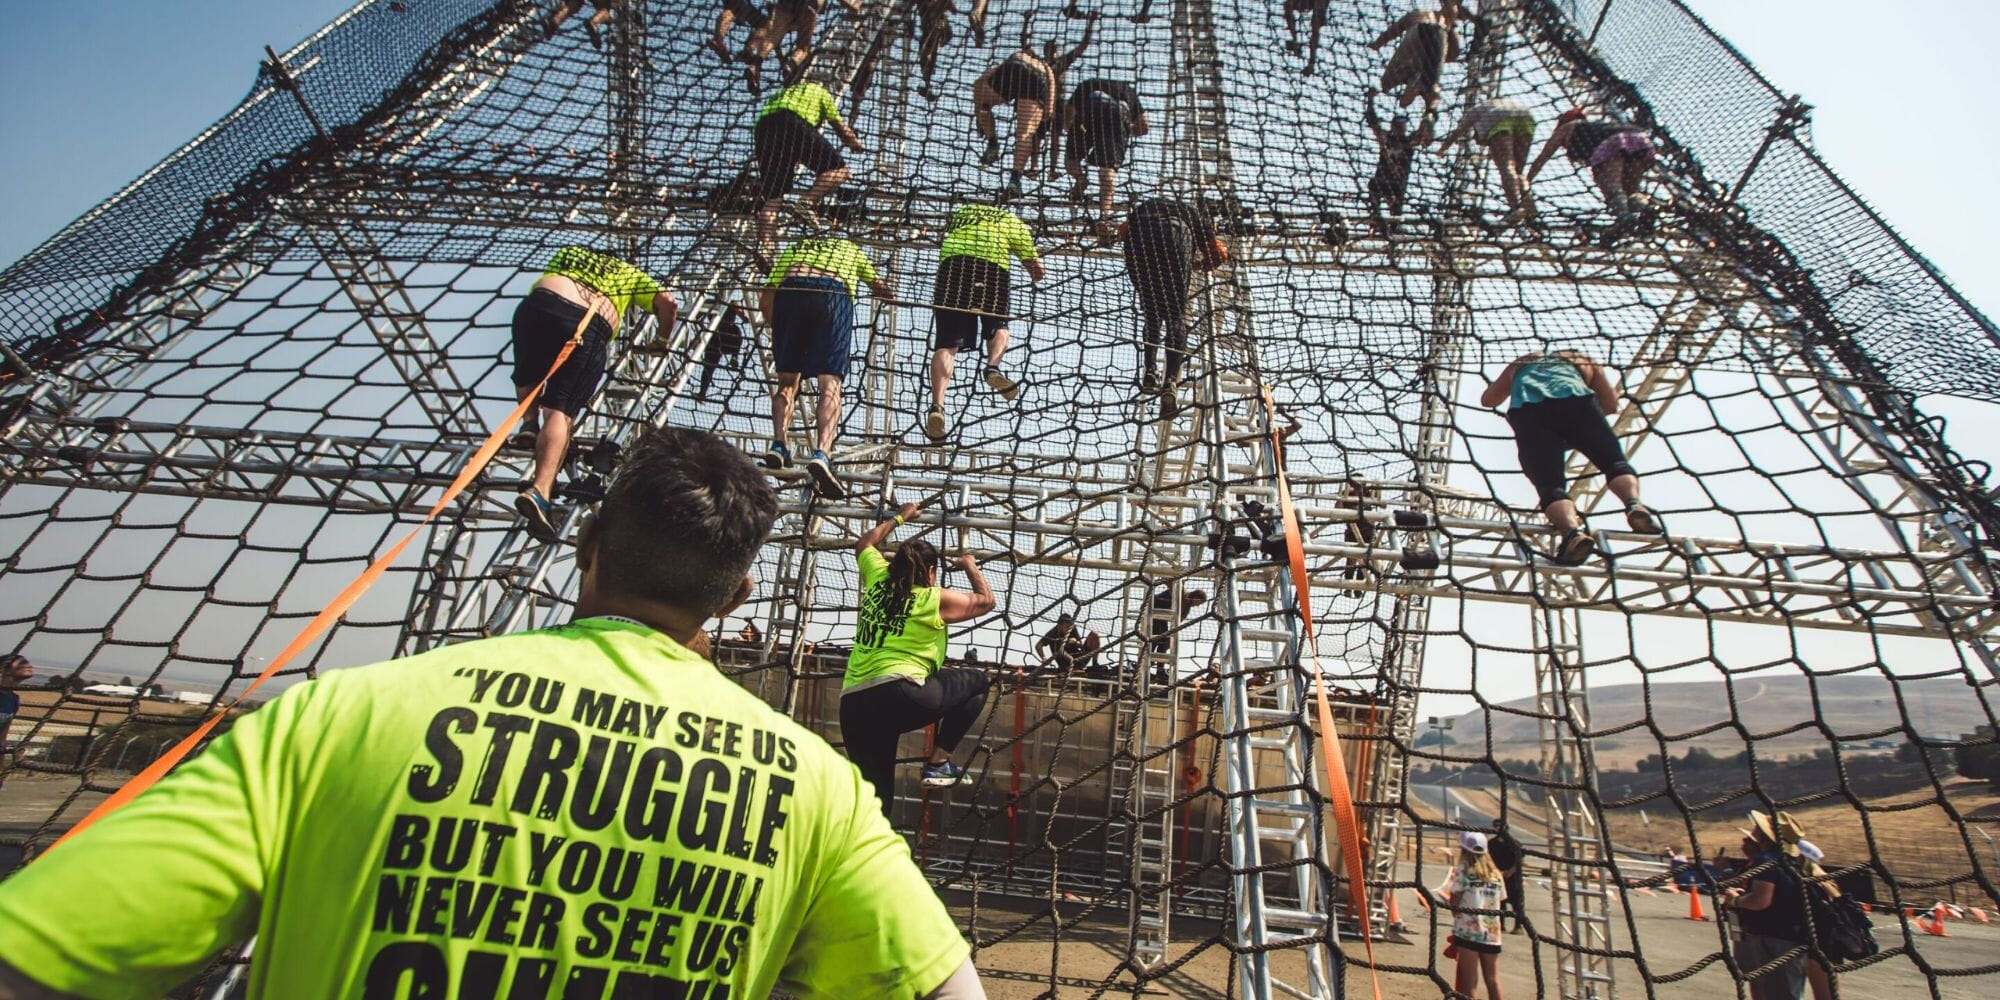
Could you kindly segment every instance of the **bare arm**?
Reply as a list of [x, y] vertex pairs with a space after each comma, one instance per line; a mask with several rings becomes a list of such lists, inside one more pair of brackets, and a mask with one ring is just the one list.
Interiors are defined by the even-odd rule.
[[670, 292], [664, 290], [655, 295], [653, 310], [658, 326], [657, 337], [663, 341], [671, 335], [677, 318], [679, 308], [677, 300]]
[[1775, 900], [1775, 883], [1763, 880], [1752, 881], [1751, 887], [1741, 896], [1736, 898], [1730, 905], [1739, 910], [1757, 911], [1769, 908]]
[[925, 995], [921, 1000], [986, 1000], [986, 996], [972, 961], [969, 956], [948, 979], [935, 990]]
[[1413, 140], [1414, 144], [1419, 147], [1429, 145], [1435, 136], [1435, 129], [1436, 119], [1434, 115], [1428, 113], [1423, 116], [1419, 130]]
[[1470, 129], [1472, 122], [1470, 114], [1461, 117], [1458, 125], [1441, 140], [1441, 145], [1448, 150], [1466, 136]]
[[1619, 408], [1620, 396], [1617, 387], [1611, 380], [1608, 369], [1604, 366], [1593, 362], [1590, 366], [1591, 370], [1586, 377], [1586, 382], [1592, 389], [1602, 413], [1608, 416], [1616, 414]]
[[1561, 123], [1557, 126], [1548, 139], [1525, 175], [1527, 181], [1532, 182], [1544, 165], [1567, 140], [1573, 131], [1575, 121]]
[[1145, 136], [1149, 131], [1149, 123], [1145, 114], [1142, 110], [1134, 122], [1133, 137]]
[[894, 298], [895, 292], [893, 285], [885, 278], [878, 278], [867, 283], [871, 290], [878, 299], [889, 300]]
[[1482, 393], [1480, 400], [1481, 406], [1494, 407], [1505, 401], [1509, 396], [1514, 379], [1519, 369], [1529, 358], [1525, 356], [1509, 364], [1495, 380], [1491, 381]]
[[1413, 14], [1407, 14], [1390, 25], [1383, 33], [1370, 43], [1369, 47], [1378, 50], [1405, 31]]
[[854, 550], [860, 551], [879, 545], [897, 527], [915, 517], [920, 512], [920, 505], [916, 503], [904, 503], [897, 515], [883, 521], [859, 537], [854, 544]]
[[851, 127], [844, 121], [836, 119], [830, 122], [834, 130], [845, 146], [856, 153], [865, 152], [865, 147]]
[[982, 574], [974, 557], [968, 554], [960, 557], [959, 566], [966, 573], [974, 591], [969, 594], [963, 592], [941, 588], [940, 599], [940, 614], [946, 623], [963, 622], [992, 611], [997, 603], [994, 593]]
[[774, 321], [776, 290], [777, 289], [767, 286], [760, 289], [759, 294], [759, 304], [761, 313], [767, 326], [771, 325]]

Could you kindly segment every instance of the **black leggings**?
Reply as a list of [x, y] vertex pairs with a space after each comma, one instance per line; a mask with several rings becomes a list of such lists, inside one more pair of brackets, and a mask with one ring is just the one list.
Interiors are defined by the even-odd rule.
[[1170, 381], [1176, 378], [1188, 350], [1185, 314], [1188, 289], [1193, 274], [1194, 238], [1186, 224], [1177, 220], [1143, 217], [1132, 222], [1125, 260], [1127, 273], [1139, 298], [1143, 323], [1144, 369], [1150, 371], [1164, 336], [1167, 352], [1165, 378]]
[[846, 754], [876, 790], [885, 816], [889, 815], [893, 795], [897, 745], [902, 734], [936, 722], [936, 744], [948, 753], [954, 752], [982, 712], [990, 682], [984, 671], [966, 668], [944, 668], [933, 672], [922, 685], [895, 680], [843, 695], [840, 704], [840, 721]]
[[1567, 449], [1580, 450], [1608, 480], [1624, 475], [1636, 475], [1593, 396], [1571, 396], [1519, 406], [1509, 411], [1506, 417], [1516, 433], [1518, 457], [1525, 475], [1536, 488], [1540, 508], [1569, 497], [1563, 475]]

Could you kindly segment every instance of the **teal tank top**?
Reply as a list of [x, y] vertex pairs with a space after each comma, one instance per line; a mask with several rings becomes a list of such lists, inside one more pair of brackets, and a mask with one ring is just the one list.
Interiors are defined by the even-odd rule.
[[1585, 381], [1580, 368], [1568, 359], [1552, 355], [1546, 355], [1539, 359], [1524, 365], [1516, 372], [1510, 392], [1510, 409], [1550, 400], [1594, 394]]

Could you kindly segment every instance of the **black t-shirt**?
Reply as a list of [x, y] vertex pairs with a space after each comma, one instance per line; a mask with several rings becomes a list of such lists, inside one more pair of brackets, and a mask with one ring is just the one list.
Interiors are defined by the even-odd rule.
[[1128, 121], [1135, 120], [1143, 114], [1143, 108], [1136, 90], [1130, 83], [1102, 78], [1090, 78], [1081, 82], [1073, 93], [1072, 102], [1080, 107], [1095, 92], [1103, 94], [1121, 103], [1124, 107]]
[[1523, 855], [1522, 847], [1506, 832], [1496, 832], [1488, 836], [1488, 847], [1490, 856], [1494, 864], [1504, 872], [1511, 872], [1520, 865]]
[[1768, 868], [1753, 876], [1752, 882], [1769, 882], [1774, 886], [1771, 904], [1763, 910], [1738, 910], [1740, 925], [1746, 933], [1803, 943], [1806, 935], [1802, 884], [1786, 862], [1774, 852], [1765, 852], [1751, 861], [1750, 868], [1769, 863]]
[[1074, 626], [1057, 625], [1044, 635], [1037, 645], [1038, 650], [1048, 647], [1053, 647], [1053, 651], [1060, 654], [1066, 654], [1070, 651], [1066, 648], [1074, 636]]
[[[1207, 213], [1177, 199], [1153, 198], [1141, 203], [1134, 209], [1131, 219], [1136, 224], [1143, 220], [1172, 220], [1181, 222], [1189, 227], [1195, 238], [1198, 247], [1206, 247], [1216, 239], [1215, 225]], [[1172, 605], [1171, 595], [1163, 591], [1155, 597], [1155, 607], [1171, 609]]]

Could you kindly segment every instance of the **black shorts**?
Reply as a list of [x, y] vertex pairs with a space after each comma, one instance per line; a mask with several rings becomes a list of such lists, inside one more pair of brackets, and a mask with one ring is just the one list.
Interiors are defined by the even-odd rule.
[[816, 175], [844, 167], [844, 159], [825, 136], [791, 111], [781, 109], [772, 112], [757, 122], [754, 131], [755, 152], [760, 178], [760, 192], [765, 199], [779, 198], [791, 189], [796, 168], [802, 166]]
[[[531, 388], [542, 380], [589, 310], [547, 289], [537, 288], [518, 304], [512, 320], [512, 340], [515, 357], [513, 381], [516, 388]], [[593, 314], [581, 341], [559, 369], [549, 379], [537, 405], [560, 411], [574, 420], [594, 394], [606, 368], [609, 344], [615, 332], [602, 316]]]
[[754, 29], [763, 26], [767, 19], [766, 15], [760, 10], [752, 0], [723, 0], [722, 7], [733, 15], [737, 21]]
[[1503, 953], [1500, 945], [1489, 944], [1482, 942], [1475, 942], [1453, 937], [1451, 941], [1461, 950], [1481, 954], [1488, 954], [1497, 955]]
[[936, 330], [933, 349], [972, 349], [1006, 328], [1010, 305], [1010, 271], [983, 259], [969, 256], [952, 256], [944, 259], [940, 264], [934, 289], [933, 301]]
[[1027, 100], [1046, 103], [1048, 95], [1048, 82], [1043, 74], [1025, 62], [1011, 58], [1000, 64], [989, 81], [993, 89], [1006, 101]]
[[1074, 151], [1077, 159], [1091, 166], [1114, 168], [1123, 166], [1128, 155], [1132, 129], [1124, 103], [1094, 90], [1078, 102]]

